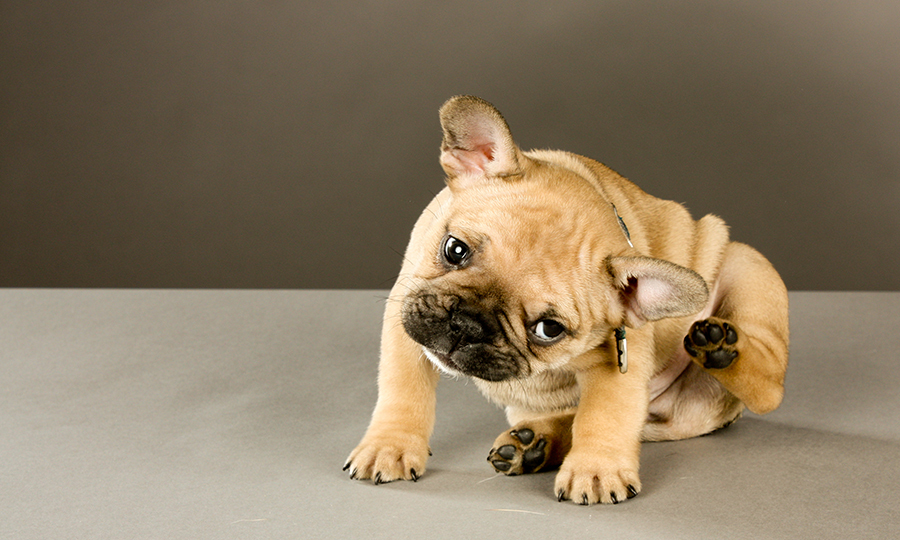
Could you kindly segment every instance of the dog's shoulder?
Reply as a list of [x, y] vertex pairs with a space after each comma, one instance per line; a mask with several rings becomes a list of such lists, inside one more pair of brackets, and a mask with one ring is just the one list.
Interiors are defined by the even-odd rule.
[[721, 255], [729, 240], [728, 226], [719, 218], [710, 214], [696, 221], [685, 206], [677, 202], [659, 198], [649, 194], [615, 170], [595, 160], [573, 153], [555, 150], [533, 150], [525, 153], [530, 159], [563, 168], [590, 183], [606, 201], [615, 206], [619, 215], [624, 219], [639, 250], [649, 256], [660, 258], [697, 270], [707, 279], [714, 277], [721, 261]]

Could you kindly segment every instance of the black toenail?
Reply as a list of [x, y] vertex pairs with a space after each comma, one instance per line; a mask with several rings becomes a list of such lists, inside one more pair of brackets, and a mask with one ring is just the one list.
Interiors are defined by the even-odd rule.
[[586, 493], [582, 495], [582, 500], [581, 505], [587, 506], [588, 504], [589, 506], [589, 499]]
[[633, 485], [629, 485], [627, 486], [628, 494], [627, 498], [631, 499], [631, 498], [635, 497], [638, 493], [636, 489]]
[[505, 472], [509, 471], [511, 468], [511, 464], [508, 462], [500, 460], [495, 460], [491, 463], [498, 471]]
[[614, 492], [610, 492], [610, 496], [613, 504], [618, 504], [619, 502], [619, 501], [615, 493]]
[[506, 460], [510, 460], [514, 458], [516, 453], [516, 448], [512, 445], [504, 445], [497, 450], [497, 455]]
[[514, 431], [511, 434], [517, 438], [522, 444], [527, 445], [531, 444], [534, 438], [534, 433], [531, 429], [525, 428], [525, 429]]
[[557, 498], [558, 502], [561, 502], [565, 500], [565, 494], [564, 490], [560, 489], [557, 493]]
[[707, 334], [710, 342], [716, 343], [720, 342], [724, 336], [724, 332], [720, 326], [716, 324], [711, 324], [708, 329]]

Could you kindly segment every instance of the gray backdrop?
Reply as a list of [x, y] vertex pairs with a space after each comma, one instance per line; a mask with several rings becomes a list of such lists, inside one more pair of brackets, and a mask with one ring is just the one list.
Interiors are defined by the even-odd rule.
[[725, 0], [529, 1], [273, 1], [225, 0], [46, 2], [4, 0], [0, 6], [0, 286], [379, 288], [390, 286], [415, 216], [440, 187], [438, 106], [451, 95], [470, 92], [490, 100], [503, 111], [522, 147], [562, 147], [603, 161], [653, 194], [686, 203], [696, 217], [712, 211], [730, 222], [734, 238], [753, 244], [774, 261], [791, 289], [900, 289], [900, 4], [896, 1]]

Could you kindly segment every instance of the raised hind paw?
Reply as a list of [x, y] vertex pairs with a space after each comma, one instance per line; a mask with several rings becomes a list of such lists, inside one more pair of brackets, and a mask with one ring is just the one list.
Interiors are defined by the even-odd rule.
[[708, 369], [723, 369], [731, 365], [738, 356], [737, 344], [739, 340], [739, 331], [733, 324], [721, 319], [712, 317], [694, 323], [684, 339], [684, 348], [699, 364]]

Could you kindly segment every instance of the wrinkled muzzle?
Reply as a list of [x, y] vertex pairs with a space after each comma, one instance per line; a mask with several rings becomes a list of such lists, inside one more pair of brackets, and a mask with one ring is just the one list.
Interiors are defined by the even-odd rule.
[[440, 295], [429, 293], [409, 296], [404, 303], [402, 314], [403, 327], [410, 338], [423, 346], [429, 359], [442, 369], [454, 374], [462, 374], [495, 382], [522, 376], [527, 364], [510, 346], [496, 314], [456, 295]]

